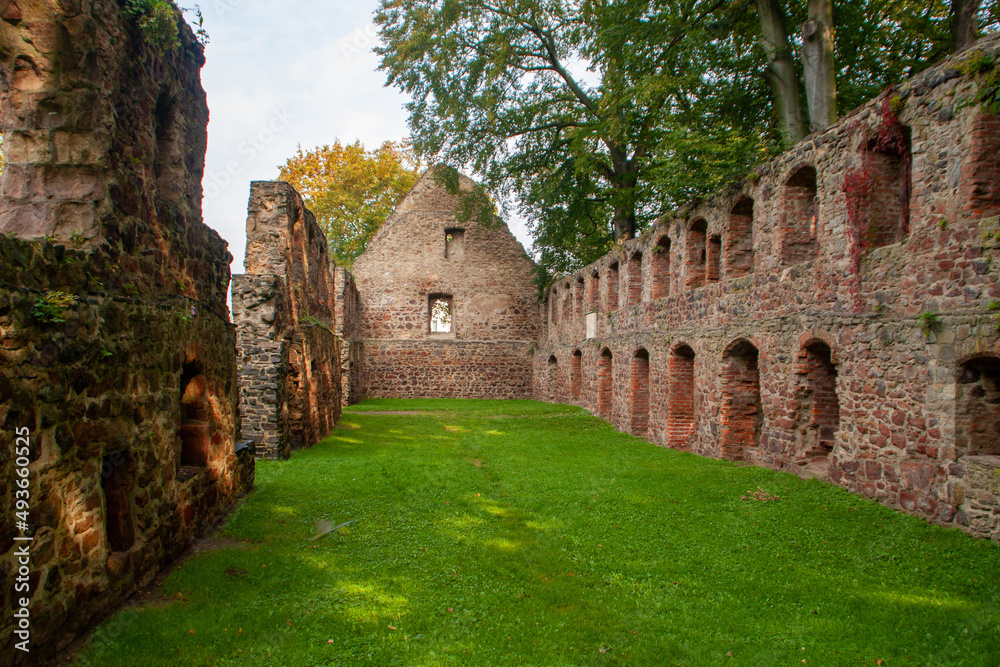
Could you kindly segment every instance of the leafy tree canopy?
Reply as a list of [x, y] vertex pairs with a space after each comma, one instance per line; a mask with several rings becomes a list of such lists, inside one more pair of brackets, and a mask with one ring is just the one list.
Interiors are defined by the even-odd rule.
[[[543, 276], [571, 271], [606, 253], [617, 239], [631, 237], [662, 211], [719, 188], [784, 148], [764, 71], [767, 66], [755, 0], [383, 0], [376, 17], [383, 45], [376, 49], [389, 82], [411, 95], [409, 124], [417, 154], [473, 171], [500, 201], [515, 201], [531, 226]], [[839, 110], [846, 111], [944, 56], [949, 50], [950, 3], [944, 1], [864, 0], [835, 3], [835, 50]], [[789, 0], [781, 5], [792, 49], [801, 46], [798, 27], [807, 17], [807, 0]], [[996, 25], [998, 0], [982, 2], [980, 28]]]
[[360, 141], [345, 146], [339, 141], [304, 152], [301, 148], [280, 167], [280, 179], [293, 185], [299, 192], [329, 239], [331, 252], [339, 265], [351, 266], [355, 258], [363, 252], [371, 238], [419, 178], [421, 164], [407, 143], [386, 142], [378, 149], [367, 151]]

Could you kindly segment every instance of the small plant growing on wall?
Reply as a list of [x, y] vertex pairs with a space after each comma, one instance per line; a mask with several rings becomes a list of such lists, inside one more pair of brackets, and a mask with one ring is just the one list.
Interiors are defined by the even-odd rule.
[[181, 45], [178, 26], [178, 17], [174, 6], [167, 0], [127, 0], [125, 6], [122, 11], [125, 16], [136, 23], [142, 32], [147, 43], [158, 55], [162, 55]]
[[981, 51], [977, 50], [972, 53], [960, 64], [959, 68], [963, 74], [972, 78], [978, 78], [978, 88], [974, 100], [982, 105], [983, 111], [992, 114], [1000, 114], [1000, 72], [993, 57]]
[[60, 291], [49, 291], [37, 298], [34, 304], [33, 312], [34, 316], [39, 322], [47, 324], [56, 324], [66, 322], [65, 311], [73, 305], [76, 301], [76, 296]]
[[941, 324], [940, 316], [936, 312], [930, 311], [926, 311], [919, 316], [918, 318], [921, 330], [925, 336], [929, 336], [940, 328]]

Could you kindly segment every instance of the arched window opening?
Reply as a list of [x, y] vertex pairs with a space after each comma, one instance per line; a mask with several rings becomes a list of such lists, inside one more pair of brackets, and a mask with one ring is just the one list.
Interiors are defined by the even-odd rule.
[[695, 431], [695, 388], [694, 383], [695, 361], [695, 353], [689, 346], [681, 345], [671, 353], [668, 370], [668, 408], [667, 445], [677, 448], [685, 448], [689, 446]]
[[582, 392], [582, 352], [579, 350], [574, 350], [571, 360], [571, 395], [574, 400], [579, 400]]
[[599, 272], [595, 270], [591, 274], [589, 285], [588, 311], [598, 310], [600, 306], [600, 276]]
[[670, 255], [671, 247], [671, 242], [669, 237], [664, 236], [659, 240], [654, 248], [652, 261], [653, 281], [653, 298], [656, 299], [668, 296], [670, 294], [671, 272], [671, 259]]
[[738, 278], [752, 273], [754, 269], [753, 226], [754, 199], [743, 195], [736, 203], [731, 211], [729, 218], [729, 227], [724, 252], [725, 271], [727, 278]]
[[602, 416], [607, 417], [611, 415], [613, 396], [613, 357], [611, 351], [606, 348], [601, 352], [599, 360], [598, 373], [598, 413]]
[[685, 287], [689, 289], [700, 287], [705, 284], [707, 275], [707, 222], [702, 218], [692, 223], [687, 234], [686, 274]]
[[721, 447], [721, 456], [729, 460], [744, 461], [748, 459], [748, 453], [759, 446], [763, 423], [763, 413], [761, 403], [759, 367], [759, 354], [757, 348], [748, 341], [741, 340], [731, 347], [724, 356], [721, 381], [722, 389], [721, 424], [722, 428]]
[[817, 172], [812, 166], [804, 166], [795, 172], [786, 183], [781, 204], [779, 231], [780, 259], [786, 267], [813, 260], [818, 255], [818, 207]]
[[978, 357], [962, 364], [959, 369], [956, 387], [956, 447], [958, 456], [1000, 456], [1000, 359], [993, 357]]
[[582, 316], [584, 312], [584, 297], [585, 287], [584, 278], [581, 276], [576, 279], [574, 295], [575, 301], [575, 315], [578, 317]]
[[650, 375], [649, 352], [644, 349], [639, 349], [634, 355], [631, 366], [631, 399], [630, 403], [631, 433], [638, 436], [644, 436], [648, 433], [649, 411], [649, 383]]
[[804, 347], [800, 353], [797, 373], [799, 377], [796, 394], [798, 408], [796, 421], [799, 450], [798, 462], [805, 472], [815, 476], [823, 477], [828, 473], [830, 459], [836, 440], [836, 434], [839, 429], [840, 414], [837, 384], [838, 371], [832, 360], [832, 351], [825, 342], [816, 341]]

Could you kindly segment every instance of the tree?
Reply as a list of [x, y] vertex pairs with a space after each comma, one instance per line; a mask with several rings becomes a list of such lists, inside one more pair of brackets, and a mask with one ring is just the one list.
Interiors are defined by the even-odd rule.
[[385, 142], [375, 151], [367, 151], [359, 141], [343, 146], [339, 141], [306, 152], [299, 147], [296, 154], [279, 167], [280, 179], [293, 185], [303, 197], [307, 206], [313, 213], [331, 245], [331, 252], [338, 264], [350, 267], [356, 257], [364, 251], [371, 238], [402, 199], [413, 187], [420, 175], [420, 163], [406, 143]]

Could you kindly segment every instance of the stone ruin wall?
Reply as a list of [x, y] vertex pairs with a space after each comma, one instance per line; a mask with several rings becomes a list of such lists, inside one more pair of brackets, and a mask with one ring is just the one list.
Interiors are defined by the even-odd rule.
[[292, 449], [311, 447], [332, 430], [341, 409], [340, 374], [341, 346], [336, 334], [333, 266], [329, 258], [325, 236], [297, 192], [286, 182], [253, 182], [251, 188], [247, 222], [246, 275], [233, 276], [233, 314], [236, 325], [239, 360], [240, 409], [245, 436], [259, 442], [258, 454], [268, 458], [288, 458]]
[[226, 305], [230, 257], [225, 242], [201, 221], [201, 190], [208, 112], [199, 76], [203, 51], [180, 17], [182, 45], [162, 57], [149, 50], [139, 29], [122, 19], [117, 1], [97, 0], [87, 3], [0, 2], [0, 122], [7, 164], [0, 180], [0, 436], [0, 607], [13, 611], [23, 594], [14, 590], [19, 568], [14, 550], [21, 533], [13, 522], [18, 461], [14, 455], [17, 429], [30, 431], [29, 504], [31, 655], [16, 651], [12, 613], [0, 617], [0, 664], [37, 662], [64, 646], [154, 576], [253, 484], [253, 447], [238, 442], [235, 336]]
[[[968, 102], [977, 90], [974, 80], [959, 71], [960, 55], [920, 75], [823, 132], [808, 138], [722, 194], [659, 219], [648, 231], [583, 270], [558, 280], [547, 295], [545, 333], [534, 363], [535, 397], [585, 406], [623, 429], [670, 447], [824, 479], [893, 507], [1000, 541], [1000, 317], [1000, 221], [1000, 120]], [[857, 272], [852, 267], [847, 191], [859, 207], [858, 224], [873, 247], [862, 254]], [[905, 150], [879, 150], [879, 129], [887, 131], [894, 107], [903, 126]], [[977, 48], [998, 55], [996, 36], [983, 40]]]
[[364, 347], [361, 337], [360, 318], [361, 298], [352, 274], [345, 267], [335, 267], [336, 314], [337, 332], [342, 342], [340, 373], [341, 377], [342, 405], [346, 406], [360, 402], [363, 398], [363, 367]]
[[[437, 182], [433, 169], [426, 172], [371, 241], [366, 251], [354, 262], [353, 273], [360, 299], [358, 339], [347, 339], [349, 345], [361, 344], [361, 391], [352, 390], [351, 400], [375, 397], [531, 398], [532, 351], [542, 331], [530, 259], [502, 221], [493, 226], [460, 221], [456, 214], [463, 208], [462, 198]], [[431, 300], [445, 297], [452, 305], [452, 333], [430, 333]], [[468, 192], [474, 184], [463, 176], [459, 187]]]

